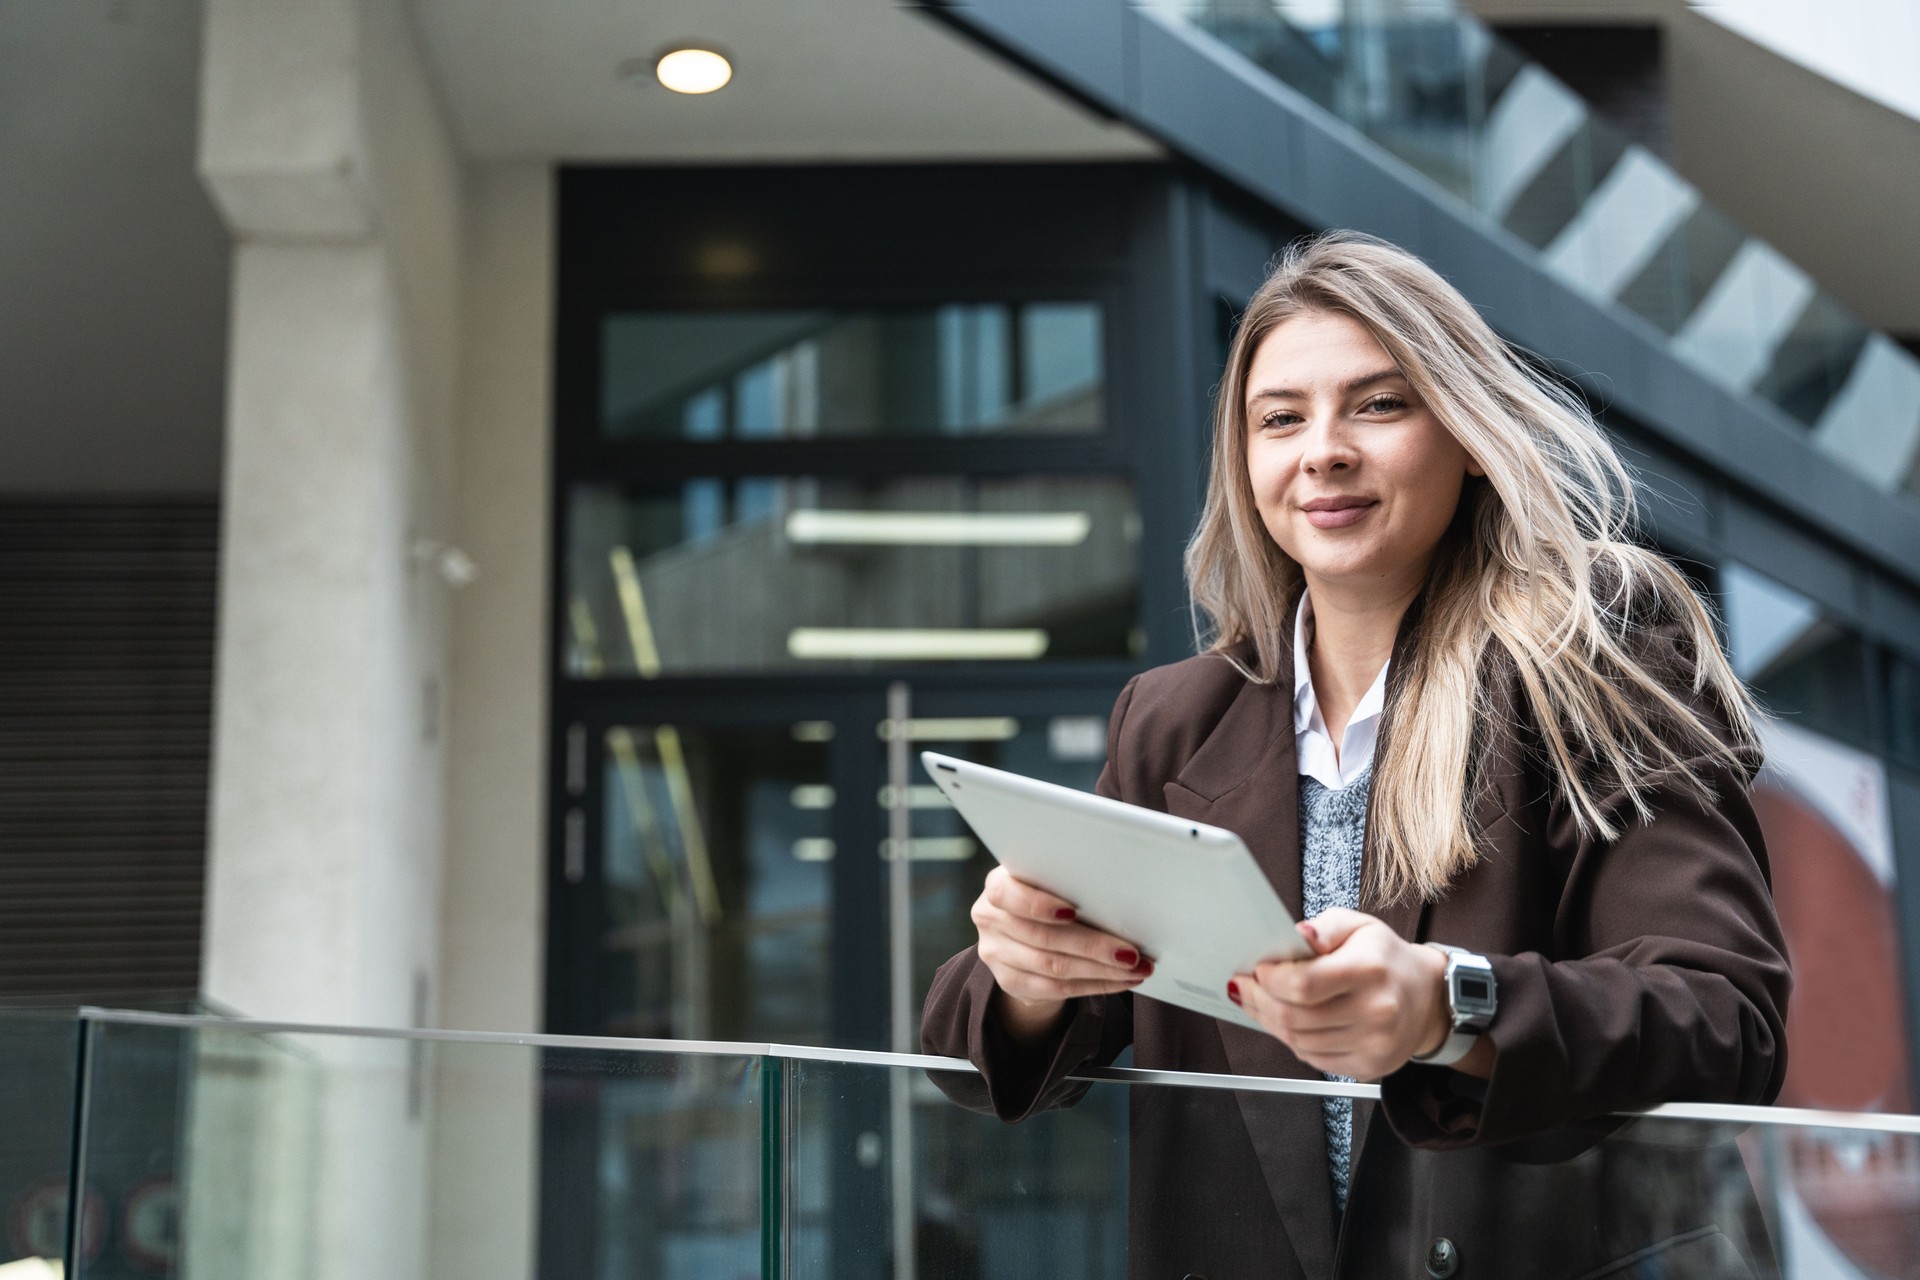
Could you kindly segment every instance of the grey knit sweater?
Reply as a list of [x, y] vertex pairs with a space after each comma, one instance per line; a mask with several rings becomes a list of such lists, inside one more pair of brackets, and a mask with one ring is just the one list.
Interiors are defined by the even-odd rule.
[[[1334, 906], [1358, 909], [1362, 846], [1372, 764], [1339, 790], [1330, 788], [1311, 776], [1300, 775], [1299, 784], [1304, 913], [1308, 918]], [[1343, 1213], [1348, 1193], [1352, 1132], [1352, 1102], [1350, 1098], [1322, 1098], [1330, 1167], [1337, 1209]], [[1329, 1079], [1349, 1081], [1353, 1078], [1326, 1073]]]

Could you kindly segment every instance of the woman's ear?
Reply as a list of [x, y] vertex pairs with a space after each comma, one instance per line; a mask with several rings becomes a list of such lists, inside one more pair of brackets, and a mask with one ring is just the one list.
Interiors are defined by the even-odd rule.
[[1467, 476], [1485, 477], [1485, 470], [1470, 453], [1466, 462], [1466, 472]]

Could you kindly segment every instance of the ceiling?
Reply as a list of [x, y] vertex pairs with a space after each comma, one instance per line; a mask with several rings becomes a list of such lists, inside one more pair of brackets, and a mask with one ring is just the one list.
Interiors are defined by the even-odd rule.
[[[195, 175], [201, 0], [6, 0], [0, 10], [0, 256], [0, 492], [215, 492], [220, 479], [231, 240]], [[971, 45], [916, 9], [878, 0], [592, 0], [403, 0], [411, 5], [426, 64], [462, 147], [472, 159], [626, 162], [1155, 158], [1158, 148]], [[734, 83], [696, 99], [665, 91], [645, 71], [655, 54], [686, 42], [722, 47], [735, 61]], [[637, 58], [644, 73], [624, 78], [619, 68]]]
[[193, 170], [200, 20], [197, 0], [7, 0], [0, 4], [0, 253], [0, 492], [207, 492], [219, 485], [230, 244]]
[[[463, 148], [476, 158], [606, 161], [794, 161], [965, 158], [1153, 158], [1160, 149], [1125, 127], [1107, 122], [961, 37], [914, 6], [876, 0], [574, 0], [556, 6], [515, 0], [411, 0], [427, 56]], [[713, 94], [694, 97], [666, 91], [650, 74], [659, 53], [690, 44], [726, 52], [735, 67], [733, 81]], [[623, 77], [621, 66], [638, 61], [641, 74]]]

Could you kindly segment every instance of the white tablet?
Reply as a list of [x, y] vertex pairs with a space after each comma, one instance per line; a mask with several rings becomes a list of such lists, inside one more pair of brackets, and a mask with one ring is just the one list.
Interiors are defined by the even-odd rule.
[[1084, 922], [1137, 944], [1155, 963], [1155, 973], [1134, 990], [1156, 999], [1255, 1029], [1259, 1025], [1226, 996], [1227, 981], [1263, 960], [1308, 957], [1314, 953], [1242, 840], [1230, 831], [932, 752], [920, 753], [929, 774], [994, 857], [1016, 877], [1073, 902]]

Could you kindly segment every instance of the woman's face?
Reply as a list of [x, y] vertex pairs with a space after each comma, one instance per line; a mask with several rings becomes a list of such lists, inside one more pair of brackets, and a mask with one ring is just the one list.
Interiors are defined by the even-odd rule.
[[1484, 474], [1460, 443], [1436, 420], [1381, 345], [1362, 324], [1342, 314], [1307, 312], [1284, 321], [1254, 351], [1246, 385], [1247, 467], [1256, 505], [1270, 537], [1304, 570], [1309, 582], [1399, 591], [1420, 580], [1457, 506], [1465, 476]]

